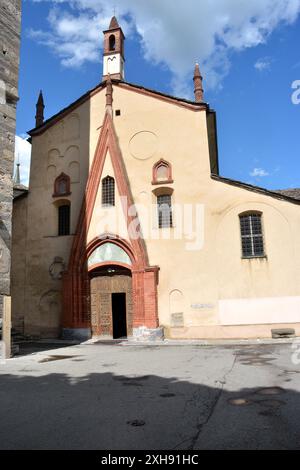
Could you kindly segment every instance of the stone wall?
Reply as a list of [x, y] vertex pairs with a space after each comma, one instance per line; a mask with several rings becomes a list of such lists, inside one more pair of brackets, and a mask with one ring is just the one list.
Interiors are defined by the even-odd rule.
[[10, 261], [12, 205], [13, 187], [12, 178], [13, 174], [16, 118], [16, 104], [18, 100], [18, 80], [19, 58], [20, 31], [21, 9], [21, 0], [1, 0], [0, 9], [0, 324], [2, 324], [3, 305], [2, 298], [3, 295], [10, 295]]

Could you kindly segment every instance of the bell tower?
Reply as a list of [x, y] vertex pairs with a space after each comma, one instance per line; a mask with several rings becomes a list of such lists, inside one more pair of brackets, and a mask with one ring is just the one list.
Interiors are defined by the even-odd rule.
[[107, 80], [109, 74], [112, 79], [124, 80], [124, 64], [125, 60], [124, 55], [124, 45], [125, 37], [121, 28], [115, 16], [113, 16], [110, 22], [109, 29], [104, 31], [104, 40], [103, 63], [103, 80]]

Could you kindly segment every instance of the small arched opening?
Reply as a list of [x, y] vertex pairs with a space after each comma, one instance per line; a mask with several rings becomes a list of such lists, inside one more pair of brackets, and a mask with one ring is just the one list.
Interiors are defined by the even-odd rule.
[[113, 34], [109, 36], [109, 50], [111, 51], [115, 51], [116, 47], [116, 41], [115, 34], [114, 36]]

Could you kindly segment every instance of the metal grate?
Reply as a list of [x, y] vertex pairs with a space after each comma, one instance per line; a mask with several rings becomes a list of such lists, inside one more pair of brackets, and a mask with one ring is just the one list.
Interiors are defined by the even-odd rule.
[[159, 228], [165, 228], [172, 227], [172, 211], [171, 196], [169, 195], [161, 195], [157, 197], [158, 216]]
[[58, 234], [59, 236], [68, 235], [70, 234], [70, 205], [60, 205], [58, 209]]
[[115, 204], [115, 182], [113, 177], [107, 176], [102, 181], [102, 205], [105, 206], [114, 206]]
[[264, 243], [263, 239], [261, 215], [256, 213], [240, 216], [241, 239], [242, 241], [242, 253], [243, 257], [255, 257], [264, 256]]

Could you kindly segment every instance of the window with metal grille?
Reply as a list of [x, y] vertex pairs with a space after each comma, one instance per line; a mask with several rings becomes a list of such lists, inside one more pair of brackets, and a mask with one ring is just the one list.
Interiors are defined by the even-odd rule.
[[58, 207], [58, 234], [59, 236], [68, 235], [70, 234], [70, 205], [62, 205]]
[[262, 218], [261, 214], [257, 213], [252, 213], [250, 214], [240, 215], [241, 241], [242, 241], [242, 257], [257, 257], [264, 256], [264, 244], [262, 228]]
[[159, 228], [163, 228], [172, 227], [172, 212], [171, 195], [158, 195], [157, 198], [158, 218], [158, 222]]
[[105, 206], [114, 206], [115, 204], [115, 182], [113, 177], [107, 176], [102, 181], [102, 205]]

